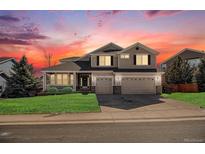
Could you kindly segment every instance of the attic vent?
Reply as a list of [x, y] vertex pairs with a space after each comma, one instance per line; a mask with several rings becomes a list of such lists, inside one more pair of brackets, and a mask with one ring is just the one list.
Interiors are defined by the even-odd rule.
[[136, 47], [136, 50], [139, 50], [139, 47]]

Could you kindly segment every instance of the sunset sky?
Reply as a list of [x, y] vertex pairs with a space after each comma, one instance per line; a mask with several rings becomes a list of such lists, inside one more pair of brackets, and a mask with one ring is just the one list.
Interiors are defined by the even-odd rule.
[[158, 59], [158, 63], [176, 53], [184, 48], [192, 48], [201, 50], [205, 50], [205, 11], [173, 11], [0, 11], [0, 56], [13, 57], [18, 59], [25, 54], [28, 58], [30, 63], [33, 63], [34, 67], [38, 69], [46, 66], [46, 62], [44, 56], [46, 51], [54, 54], [53, 64], [57, 63], [58, 59], [73, 56], [80, 56], [110, 42], [115, 43], [123, 47], [126, 47], [136, 42], [142, 43], [160, 52]]

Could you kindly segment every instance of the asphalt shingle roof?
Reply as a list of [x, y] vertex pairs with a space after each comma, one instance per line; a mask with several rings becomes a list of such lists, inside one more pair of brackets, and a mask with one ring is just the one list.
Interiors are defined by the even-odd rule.
[[120, 69], [115, 67], [105, 68], [101, 67], [103, 68], [98, 67], [100, 68], [94, 68], [90, 66], [90, 62], [88, 61], [78, 61], [74, 62], [70, 61], [68, 62], [54, 66], [51, 66], [53, 67], [43, 69], [43, 71], [55, 71], [53, 72], [58, 71], [105, 71], [122, 72], [157, 72], [157, 69]]
[[6, 60], [13, 59], [10, 57], [0, 57], [0, 63]]
[[67, 62], [53, 66], [48, 68], [44, 68], [43, 71], [78, 71], [82, 68], [75, 63], [71, 61], [69, 61]]

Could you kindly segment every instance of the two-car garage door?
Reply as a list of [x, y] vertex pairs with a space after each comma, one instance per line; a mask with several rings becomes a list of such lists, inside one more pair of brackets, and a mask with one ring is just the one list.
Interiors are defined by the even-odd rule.
[[124, 94], [152, 94], [156, 93], [155, 83], [154, 78], [148, 77], [124, 77], [123, 79], [122, 77], [121, 86], [121, 93]]

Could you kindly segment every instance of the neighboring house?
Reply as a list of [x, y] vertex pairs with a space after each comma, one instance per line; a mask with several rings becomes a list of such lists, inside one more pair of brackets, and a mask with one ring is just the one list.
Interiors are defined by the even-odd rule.
[[0, 57], [0, 97], [1, 95], [5, 89], [6, 87], [6, 83], [8, 79], [11, 74], [10, 74], [12, 70], [11, 69], [14, 63], [15, 63], [15, 59], [10, 57]]
[[188, 61], [188, 62], [192, 67], [197, 66], [198, 66], [199, 62], [200, 64], [200, 59], [203, 58], [205, 58], [205, 52], [203, 51], [201, 51], [193, 49], [186, 48], [182, 50], [173, 56], [161, 63], [161, 71], [164, 71], [173, 64], [174, 60], [178, 57], [176, 56], [180, 56], [183, 59]]
[[98, 94], [155, 94], [161, 92], [161, 73], [157, 72], [156, 65], [156, 57], [158, 54], [158, 52], [140, 43], [136, 43], [128, 47], [123, 49], [123, 48], [113, 43], [109, 43], [109, 44], [97, 49], [90, 53], [80, 58], [78, 57], [62, 59], [60, 64], [42, 70], [43, 74], [43, 86], [44, 92], [48, 86], [54, 86], [60, 88], [67, 86], [71, 86], [74, 90], [79, 91], [89, 91], [94, 92]]

